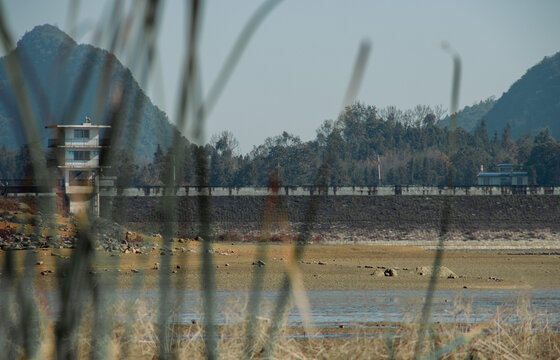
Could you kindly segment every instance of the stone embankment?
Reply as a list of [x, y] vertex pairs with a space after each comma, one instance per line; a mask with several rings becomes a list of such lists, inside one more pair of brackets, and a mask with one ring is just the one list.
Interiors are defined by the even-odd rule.
[[[436, 238], [443, 223], [447, 223], [450, 234], [459, 234], [466, 239], [474, 240], [492, 236], [487, 232], [499, 232], [501, 237], [515, 239], [520, 233], [524, 239], [539, 234], [560, 232], [560, 196], [552, 195], [427, 196], [414, 195], [404, 196], [336, 196], [280, 196], [273, 198], [262, 196], [211, 196], [210, 203], [214, 235], [235, 234], [242, 236], [258, 234], [264, 225], [270, 225], [272, 232], [294, 234], [305, 221], [311, 203], [317, 205], [317, 216], [310, 216], [314, 236], [326, 240], [341, 240], [390, 239], [413, 240], [419, 237]], [[141, 226], [157, 226], [164, 218], [162, 207], [164, 197], [151, 197], [147, 196], [127, 197], [103, 197], [102, 202], [103, 215], [125, 223]], [[175, 216], [180, 231], [191, 231], [196, 233], [199, 221], [199, 196], [177, 197]], [[266, 217], [267, 223], [262, 223]]]

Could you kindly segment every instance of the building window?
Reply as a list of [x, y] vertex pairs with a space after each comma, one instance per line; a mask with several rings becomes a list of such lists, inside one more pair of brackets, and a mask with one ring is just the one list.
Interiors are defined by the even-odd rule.
[[73, 160], [90, 160], [90, 152], [88, 151], [74, 151]]
[[74, 132], [74, 138], [89, 138], [89, 130], [77, 129], [75, 129]]
[[501, 173], [509, 173], [513, 172], [513, 165], [507, 164], [501, 164], [499, 165], [498, 165], [500, 174]]
[[86, 186], [91, 185], [91, 177], [89, 172], [85, 171], [70, 171], [69, 174], [69, 185], [74, 186]]
[[512, 178], [507, 176], [502, 176], [500, 179], [500, 185], [503, 186], [511, 186], [512, 184]]

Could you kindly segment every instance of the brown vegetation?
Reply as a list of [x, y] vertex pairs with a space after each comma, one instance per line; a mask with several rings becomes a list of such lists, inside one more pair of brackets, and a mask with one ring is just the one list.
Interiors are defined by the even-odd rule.
[[[525, 301], [521, 300], [513, 307], [500, 309], [492, 319], [483, 323], [456, 322], [447, 324], [437, 323], [430, 326], [433, 338], [422, 346], [421, 355], [436, 354], [439, 359], [491, 359], [499, 357], [507, 359], [547, 359], [560, 357], [560, 332], [552, 326]], [[278, 339], [271, 354], [273, 359], [412, 359], [418, 340], [419, 321], [410, 313], [410, 321], [402, 323], [366, 324], [352, 326], [314, 329], [306, 333], [302, 328], [292, 328], [283, 323]], [[124, 323], [116, 319], [110, 326], [112, 330], [104, 340], [108, 342], [107, 353], [97, 354], [105, 358], [119, 358], [152, 359], [158, 355], [159, 349], [157, 325], [151, 312], [142, 301], [116, 305], [115, 314], [123, 314], [132, 311], [131, 319]], [[227, 305], [226, 313], [230, 316], [224, 325], [219, 327], [220, 359], [238, 359], [243, 357], [246, 333], [246, 305], [236, 299]], [[168, 351], [178, 358], [203, 359], [205, 355], [202, 326], [198, 323], [186, 325], [169, 325], [168, 336], [175, 340]], [[92, 332], [92, 315], [89, 311], [82, 319], [78, 337], [80, 358], [88, 358], [95, 351]], [[254, 353], [262, 355], [266, 349], [270, 324], [270, 305], [258, 321]], [[54, 354], [53, 323], [43, 322], [39, 357], [48, 358]], [[126, 308], [132, 305], [132, 310]]]

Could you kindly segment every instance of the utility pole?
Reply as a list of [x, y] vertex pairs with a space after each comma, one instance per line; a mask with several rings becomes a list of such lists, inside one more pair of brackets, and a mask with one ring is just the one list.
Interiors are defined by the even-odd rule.
[[380, 157], [378, 153], [377, 154], [377, 162], [378, 178], [378, 186], [381, 186], [382, 183], [381, 178], [380, 161]]

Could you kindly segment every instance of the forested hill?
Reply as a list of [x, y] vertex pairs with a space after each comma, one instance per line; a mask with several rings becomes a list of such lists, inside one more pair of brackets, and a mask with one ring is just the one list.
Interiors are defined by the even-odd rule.
[[552, 56], [546, 57], [538, 64], [531, 68], [517, 81], [511, 87], [507, 92], [502, 95], [485, 117], [489, 132], [500, 131], [509, 123], [511, 127], [511, 135], [515, 140], [523, 134], [531, 132], [535, 135], [540, 130], [548, 127], [553, 137], [560, 140], [560, 51]]
[[[548, 127], [553, 137], [560, 139], [560, 52], [550, 57], [546, 57], [538, 64], [531, 68], [518, 80], [497, 100], [492, 97], [461, 109], [458, 113], [458, 125], [467, 131], [472, 132], [480, 124], [481, 120], [485, 119], [488, 131], [492, 134], [496, 132], [501, 132], [509, 123], [512, 138], [517, 139], [523, 134], [532, 133], [533, 135]], [[450, 119], [448, 115], [439, 123], [439, 127], [449, 126]]]
[[[487, 99], [474, 104], [470, 106], [466, 106], [458, 112], [458, 119], [457, 117], [458, 126], [462, 127], [465, 130], [471, 132], [479, 125], [481, 121], [491, 109], [492, 109], [496, 102], [496, 100], [493, 96]], [[443, 127], [450, 126], [450, 116], [446, 116], [443, 120], [438, 123], [439, 126], [443, 128]]]
[[[25, 85], [44, 147], [50, 135], [44, 127], [48, 124], [77, 124], [83, 122], [85, 116], [89, 116], [95, 124], [108, 124], [115, 113], [124, 120], [122, 130], [114, 135], [118, 138], [118, 148], [135, 149], [134, 155], [141, 162], [152, 158], [158, 144], [169, 144], [174, 128], [169, 122], [164, 112], [157, 108], [143, 92], [129, 70], [123, 66], [115, 56], [104, 50], [88, 45], [80, 45], [59, 29], [49, 24], [36, 27], [24, 35], [18, 42], [16, 48], [6, 55], [10, 57], [18, 56], [22, 67]], [[0, 144], [9, 149], [19, 149], [25, 142], [21, 119], [16, 104], [15, 92], [9, 80], [6, 58], [0, 60], [0, 128], [12, 131], [0, 131]], [[104, 73], [109, 75], [105, 87], [102, 81]], [[136, 130], [138, 139], [133, 144], [133, 135]]]

